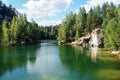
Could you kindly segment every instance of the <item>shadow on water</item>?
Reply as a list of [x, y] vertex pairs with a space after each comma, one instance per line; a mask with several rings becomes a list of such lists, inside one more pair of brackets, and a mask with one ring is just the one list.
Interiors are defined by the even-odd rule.
[[100, 52], [99, 49], [94, 47], [94, 48], [83, 47], [77, 46], [59, 46], [59, 48], [60, 54], [59, 54], [61, 61], [66, 68], [71, 72], [73, 72], [73, 71], [79, 74], [78, 76], [78, 80], [80, 79], [81, 80], [120, 80], [120, 62], [115, 60], [113, 59], [115, 58], [110, 58], [106, 56], [101, 55], [103, 54], [101, 50]]
[[0, 46], [0, 76], [3, 76], [7, 71], [12, 72], [14, 69], [20, 67], [18, 68], [24, 67], [25, 68], [27, 64], [27, 61], [29, 61], [34, 64], [34, 63], [36, 59], [36, 53], [37, 49], [41, 46], [40, 45], [36, 45], [32, 46], [34, 45], [30, 45], [28, 46], [9, 46], [11, 47], [4, 46]]

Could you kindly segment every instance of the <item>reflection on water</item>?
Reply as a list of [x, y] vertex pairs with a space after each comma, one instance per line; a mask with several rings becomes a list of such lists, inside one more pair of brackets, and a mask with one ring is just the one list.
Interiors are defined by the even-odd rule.
[[78, 53], [80, 52], [80, 54], [87, 54], [85, 56], [91, 57], [92, 62], [96, 62], [97, 55], [101, 52], [99, 50], [98, 52], [99, 48], [97, 47], [84, 47], [73, 45], [73, 47], [74, 47], [76, 51], [80, 51]]
[[[10, 75], [14, 70], [18, 71], [21, 70], [19, 69], [24, 70], [27, 65], [28, 60], [29, 62], [34, 64], [34, 63], [36, 59], [36, 50], [41, 46], [35, 45], [37, 46], [16, 46], [12, 47], [14, 46], [9, 47], [3, 46], [0, 47], [0, 77], [4, 76], [5, 75]], [[10, 80], [9, 78], [8, 80]]]
[[81, 80], [97, 80], [96, 76], [94, 76], [95, 72], [94, 74], [96, 67], [97, 69], [97, 65], [91, 61], [91, 58], [86, 56], [87, 54], [88, 56], [88, 49], [90, 49], [85, 47], [83, 48], [79, 47], [78, 49], [78, 46], [71, 47], [69, 46], [59, 46], [60, 52], [60, 58], [62, 62], [67, 68], [70, 72], [75, 73], [73, 74], [78, 76], [74, 78], [78, 80], [80, 79]]
[[120, 80], [120, 62], [115, 60], [108, 57], [101, 56], [98, 48], [81, 47], [79, 46], [68, 46], [62, 45], [58, 46], [57, 43], [57, 41], [51, 40], [43, 40], [41, 44], [40, 45], [24, 46], [6, 47], [0, 47], [0, 59], [1, 57], [0, 64], [0, 80]]
[[[120, 73], [119, 75], [120, 69], [120, 63], [119, 61], [115, 61], [114, 58], [112, 59], [108, 57], [106, 57], [99, 55], [102, 53], [100, 53], [101, 51], [96, 47], [90, 48], [90, 49], [87, 47], [71, 46], [59, 46], [60, 56], [60, 58], [63, 64], [68, 68], [65, 69], [67, 69], [71, 72], [77, 75], [80, 80], [120, 80]], [[76, 80], [76, 78], [74, 79]]]
[[91, 54], [91, 58], [93, 62], [96, 62], [96, 60], [98, 52], [98, 47], [90, 47]]

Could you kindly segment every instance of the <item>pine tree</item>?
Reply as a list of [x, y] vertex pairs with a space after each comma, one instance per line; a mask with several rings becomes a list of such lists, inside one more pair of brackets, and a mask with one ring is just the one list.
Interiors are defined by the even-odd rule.
[[8, 22], [4, 20], [2, 24], [2, 42], [6, 44], [8, 43], [10, 38], [9, 35], [9, 31], [8, 26], [9, 28]]
[[91, 8], [89, 12], [88, 12], [86, 24], [85, 34], [90, 33], [91, 32], [93, 28], [92, 27], [92, 21], [93, 13], [93, 9]]
[[77, 39], [82, 36], [84, 35], [84, 31], [86, 27], [86, 11], [84, 7], [82, 8], [80, 8], [79, 11], [78, 15], [76, 17], [76, 39]]

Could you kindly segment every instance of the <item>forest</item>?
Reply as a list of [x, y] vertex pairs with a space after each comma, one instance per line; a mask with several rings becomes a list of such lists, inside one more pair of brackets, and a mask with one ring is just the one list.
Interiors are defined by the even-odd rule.
[[55, 26], [40, 26], [33, 20], [30, 22], [27, 21], [27, 18], [25, 14], [22, 14], [18, 12], [15, 8], [12, 8], [12, 5], [7, 6], [3, 3], [2, 2], [1, 0], [0, 2], [0, 44], [7, 45], [12, 45], [27, 44], [34, 44], [40, 42], [40, 40], [45, 39], [56, 39], [57, 37], [57, 25]]
[[30, 22], [27, 21], [27, 18], [25, 14], [20, 14], [14, 7], [13, 9], [11, 5], [7, 6], [1, 1], [0, 2], [0, 44], [8, 45], [21, 44], [21, 43], [28, 44], [34, 44], [40, 42], [40, 40], [45, 39], [56, 39], [59, 41], [64, 40], [67, 44], [67, 42], [71, 42], [78, 39], [78, 38], [86, 35], [90, 33], [95, 28], [99, 28], [103, 31], [102, 32], [104, 39], [104, 47], [110, 49], [119, 49], [120, 47], [120, 9], [120, 5], [115, 6], [112, 2], [110, 3], [105, 3], [101, 6], [99, 5], [95, 7], [93, 7], [88, 11], [86, 11], [84, 7], [80, 7], [78, 13], [75, 13], [71, 12], [68, 14], [66, 16], [62, 21], [62, 23], [58, 25], [52, 26], [40, 26], [33, 20]]
[[116, 49], [116, 50], [120, 48], [120, 5], [115, 6], [112, 2], [110, 3], [105, 3], [101, 6], [99, 5], [96, 7], [92, 8], [87, 12], [84, 7], [80, 8], [78, 13], [77, 14], [72, 12], [70, 14], [66, 15], [65, 19], [63, 19], [62, 24], [61, 22], [60, 27], [58, 33], [58, 39], [59, 41], [64, 40], [64, 42], [71, 42], [78, 39], [78, 38], [86, 35], [90, 33], [91, 33], [92, 30], [96, 28], [100, 28], [102, 31], [102, 32], [104, 39], [104, 47], [108, 49]]

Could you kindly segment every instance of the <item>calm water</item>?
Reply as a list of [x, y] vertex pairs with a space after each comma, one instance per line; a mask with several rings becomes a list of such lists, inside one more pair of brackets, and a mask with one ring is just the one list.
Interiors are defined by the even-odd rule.
[[91, 48], [76, 46], [62, 46], [64, 45], [58, 46], [56, 41], [50, 40], [43, 40], [41, 44], [28, 46], [24, 46], [4, 47], [0, 47], [0, 80], [120, 80], [120, 61], [115, 59], [114, 55], [113, 56], [114, 58], [104, 57], [104, 55], [100, 54], [103, 52], [98, 51], [98, 48]]

